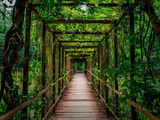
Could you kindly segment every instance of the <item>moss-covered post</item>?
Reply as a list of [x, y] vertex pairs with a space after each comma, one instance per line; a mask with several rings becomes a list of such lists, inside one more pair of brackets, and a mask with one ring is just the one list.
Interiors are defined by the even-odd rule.
[[[55, 81], [55, 63], [56, 65], [55, 60], [55, 33], [53, 33], [53, 59], [52, 57], [53, 61], [53, 74], [52, 77], [54, 83]], [[56, 88], [57, 87], [53, 86], [53, 105], [55, 103], [56, 99]], [[53, 109], [53, 113], [54, 111], [56, 109]]]
[[[64, 73], [63, 75], [64, 65], [64, 47], [62, 47], [62, 52], [61, 50], [62, 54], [61, 52], [62, 56], [61, 59], [62, 57], [61, 62], [61, 73], [63, 77]], [[64, 82], [64, 78], [62, 81], [62, 90], [64, 86], [65, 85]]]
[[[23, 73], [23, 96], [29, 97], [28, 96], [28, 86], [29, 70], [29, 55], [30, 39], [30, 35], [31, 29], [30, 31], [31, 25], [31, 12], [30, 8], [27, 8], [26, 15], [26, 31], [25, 35], [26, 33], [25, 38], [25, 48], [24, 59], [25, 57], [24, 61], [24, 65], [23, 70], [24, 68]], [[27, 108], [26, 106], [23, 110], [23, 114], [22, 118], [23, 120], [27, 120]], [[27, 100], [23, 98], [23, 102]]]
[[[87, 67], [89, 68], [87, 68], [90, 73], [91, 71], [92, 73], [92, 61], [88, 61], [87, 63]], [[88, 76], [87, 76], [89, 81], [92, 81], [92, 75], [89, 73], [88, 72]]]
[[[134, 39], [134, 38], [130, 40], [130, 58], [131, 70], [134, 71], [135, 56], [135, 47], [133, 43]], [[134, 11], [131, 11], [129, 15], [129, 29], [130, 35], [134, 34]], [[137, 120], [137, 118], [136, 107], [135, 109], [132, 105], [131, 108], [131, 120]], [[134, 75], [136, 75], [132, 72], [130, 75], [130, 78], [133, 82], [134, 78]], [[135, 102], [136, 102], [136, 98], [135, 96], [132, 100]]]
[[[104, 82], [106, 82], [106, 78], [104, 72], [104, 71], [107, 67], [106, 59], [106, 55], [105, 52], [106, 48], [105, 44], [101, 46], [103, 47], [100, 49], [102, 49], [101, 54], [101, 77]], [[102, 83], [102, 84], [101, 88], [102, 86], [101, 90], [103, 94], [102, 96], [103, 96], [105, 100], [106, 96], [106, 92], [105, 88], [106, 88], [105, 84]], [[104, 40], [104, 42], [105, 42], [105, 41]]]
[[[59, 74], [58, 78], [62, 77], [61, 76], [61, 44], [59, 42], [59, 67], [58, 65]], [[61, 85], [62, 85], [61, 82], [63, 81], [59, 81], [58, 87], [59, 95], [60, 93], [62, 88]]]
[[[114, 30], [114, 67], [115, 69], [118, 68], [118, 46], [117, 43], [118, 45], [117, 40], [117, 26]], [[118, 117], [118, 109], [119, 105], [118, 98], [118, 94], [115, 93], [116, 109], [115, 112]], [[115, 88], [118, 92], [118, 82], [117, 78], [118, 74], [116, 72], [114, 76], [115, 82]]]
[[[64, 46], [63, 48], [63, 71], [64, 75], [66, 71], [66, 54]], [[66, 82], [64, 78], [64, 86]]]
[[[66, 68], [68, 73], [70, 70], [71, 65], [70, 64], [70, 58], [68, 57], [66, 57]], [[67, 80], [70, 81], [70, 74], [67, 75]]]
[[[55, 79], [58, 80], [59, 76], [59, 43], [57, 39], [55, 41]], [[59, 82], [55, 85], [56, 89], [56, 100], [58, 96], [60, 91], [59, 90]]]
[[[105, 69], [109, 68], [108, 67], [110, 62], [109, 54], [110, 55], [109, 41], [106, 36], [105, 43], [105, 61], [104, 59]], [[108, 103], [109, 90], [107, 86], [105, 86], [105, 95], [106, 103]], [[107, 81], [108, 78], [105, 77], [105, 81]]]
[[[46, 43], [45, 45], [46, 41], [46, 27], [47, 26], [43, 25], [43, 29], [42, 44], [42, 88], [45, 88], [45, 84], [46, 70], [45, 72], [46, 66]], [[43, 104], [42, 113], [42, 119], [44, 117], [46, 112], [45, 105], [45, 97], [46, 95], [45, 92], [42, 96], [42, 106]]]
[[[97, 57], [98, 55], [98, 77], [101, 77], [99, 76], [100, 64], [100, 45], [98, 45], [98, 50], [97, 55], [98, 53]], [[100, 81], [98, 79], [98, 90], [100, 94]]]
[[76, 73], [77, 71], [77, 62], [75, 62], [75, 68], [74, 69]]

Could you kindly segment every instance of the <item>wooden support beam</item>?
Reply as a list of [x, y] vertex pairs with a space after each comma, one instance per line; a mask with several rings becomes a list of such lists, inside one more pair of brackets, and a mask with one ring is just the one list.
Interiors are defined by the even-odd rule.
[[[32, 9], [32, 13], [34, 13], [34, 14], [42, 24], [43, 26], [45, 24], [45, 20], [42, 19], [39, 15], [38, 11], [32, 7], [32, 4], [26, 1], [25, 4], [27, 7]], [[49, 28], [46, 24], [46, 28], [51, 32], [54, 32]]]
[[[59, 77], [58, 78], [62, 77], [61, 76], [61, 44], [59, 42], [59, 63], [58, 68], [59, 72], [58, 70], [59, 76], [58, 74]], [[58, 88], [59, 94], [57, 95], [60, 95], [61, 87], [61, 80], [58, 84]]]
[[65, 49], [68, 49], [75, 48], [73, 49], [78, 48], [76, 49], [81, 48], [97, 48], [99, 46], [65, 46]]
[[92, 43], [97, 42], [98, 43], [102, 41], [58, 41], [61, 43]]
[[[28, 87], [29, 71], [29, 53], [30, 41], [31, 25], [31, 9], [29, 8], [27, 8], [26, 15], [26, 26], [25, 41], [25, 51], [24, 56], [25, 60], [24, 58], [23, 74], [23, 96], [29, 97], [28, 96]], [[26, 106], [23, 110], [23, 114], [22, 119], [27, 120], [27, 108]], [[23, 99], [23, 102], [27, 100], [28, 99]]]
[[156, 14], [154, 9], [150, 2], [151, 1], [148, 1], [146, 0], [144, 5], [142, 7], [143, 9], [147, 14], [151, 22], [153, 28], [156, 34], [159, 44], [160, 46], [160, 20], [157, 14]]
[[91, 55], [83, 54], [85, 55], [69, 55], [72, 57], [87, 57]]
[[[43, 31], [42, 46], [42, 87], [45, 88], [45, 85], [46, 81], [45, 83], [46, 78], [45, 80], [46, 76], [45, 78], [46, 74], [46, 70], [45, 72], [46, 66], [46, 43], [45, 45], [46, 41], [46, 27], [47, 26], [43, 25]], [[45, 115], [45, 111], [46, 113], [45, 109], [44, 105], [45, 107], [45, 96], [46, 98], [45, 92], [42, 96], [42, 106], [43, 104], [42, 113], [42, 119]]]
[[[64, 55], [65, 55], [64, 47], [62, 47], [62, 69], [61, 70], [62, 76], [65, 68], [65, 59]], [[65, 79], [63, 79], [62, 81], [62, 85], [64, 88], [65, 84]]]
[[[130, 62], [131, 70], [134, 71], [134, 69], [135, 69], [133, 64], [135, 63], [135, 48], [134, 44], [132, 44], [134, 40], [134, 38], [130, 40]], [[132, 10], [129, 14], [129, 29], [130, 35], [134, 34], [134, 13]], [[136, 107], [135, 109], [132, 105], [131, 108], [131, 120], [137, 120], [137, 118]], [[133, 81], [135, 73], [131, 72], [133, 73], [130, 73], [130, 77], [131, 81]], [[132, 99], [136, 104], [136, 97]], [[132, 91], [133, 93], [133, 90]]]
[[102, 32], [76, 32], [72, 31], [74, 32], [53, 32], [56, 34], [91, 34], [95, 35], [100, 34], [106, 34]]
[[[55, 58], [55, 43], [53, 46], [53, 59], [52, 57], [53, 61], [53, 73], [52, 77], [54, 78], [52, 78], [54, 82], [55, 78], [55, 63], [56, 65]], [[56, 88], [57, 87], [53, 86], [53, 104], [55, 104], [56, 100]], [[53, 44], [55, 41], [55, 34], [53, 32]], [[55, 110], [55, 108], [53, 108], [53, 113]]]
[[[110, 63], [110, 45], [109, 40], [107, 37], [105, 40], [105, 59], [104, 63], [105, 65], [104, 69], [108, 68]], [[108, 87], [105, 87], [105, 96], [106, 100], [105, 100], [107, 104], [108, 102], [109, 91]], [[105, 81], [107, 79], [106, 77]], [[107, 111], [109, 110], [108, 108]]]
[[106, 34], [106, 36], [103, 37], [101, 41], [101, 42], [105, 39], [103, 38], [107, 38], [105, 37], [108, 36], [111, 31], [120, 24], [121, 20], [123, 20], [130, 12], [131, 11], [138, 5], [139, 1], [140, 0], [135, 0], [135, 2], [133, 3], [131, 7], [130, 6], [128, 11], [123, 12], [122, 16], [117, 20], [116, 20], [115, 24]]
[[[95, 4], [79, 3], [62, 3], [61, 6], [75, 6], [82, 5], [91, 6], [95, 6]], [[119, 5], [116, 3], [100, 3], [99, 2], [98, 7], [100, 6], [103, 7], [101, 6], [108, 7], [116, 7]], [[33, 7], [44, 5], [39, 3], [37, 4], [32, 4]], [[55, 4], [56, 7], [60, 5], [56, 4]], [[76, 0], [76, 2], [77, 2], [77, 1]]]
[[[117, 43], [118, 45], [117, 40], [117, 27], [115, 27], [114, 32], [114, 68], [117, 69], [118, 67], [118, 46]], [[118, 94], [115, 94], [116, 108], [115, 113], [118, 117], [118, 115], [119, 111], [118, 113], [119, 103], [118, 98]], [[118, 92], [118, 82], [117, 78], [118, 74], [116, 72], [114, 76], [115, 78], [115, 88]]]
[[53, 21], [47, 21], [44, 23], [49, 24], [55, 24], [68, 23], [97, 23], [106, 24], [110, 24], [115, 22], [118, 20], [55, 20]]
[[72, 57], [71, 59], [76, 62], [85, 62], [87, 60], [84, 58], [74, 58]]
[[[99, 44], [97, 51], [98, 53], [98, 70], [100, 70], [101, 66], [100, 68], [101, 65], [101, 61], [100, 63], [101, 59], [101, 55], [100, 51], [101, 53], [100, 46]], [[101, 88], [100, 81], [97, 82], [99, 82], [98, 85], [98, 90], [100, 94], [101, 92], [100, 93]], [[100, 74], [97, 75], [100, 77]]]
[[66, 53], [94, 53], [94, 51], [66, 51]]

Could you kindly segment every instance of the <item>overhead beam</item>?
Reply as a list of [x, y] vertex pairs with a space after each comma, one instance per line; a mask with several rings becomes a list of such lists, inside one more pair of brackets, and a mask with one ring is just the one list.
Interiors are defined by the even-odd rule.
[[70, 59], [76, 62], [83, 62], [87, 60], [84, 58], [75, 58], [73, 57]]
[[49, 24], [54, 24], [67, 23], [97, 23], [106, 24], [110, 24], [115, 22], [118, 20], [55, 20], [53, 21], [47, 21], [44, 23]]
[[104, 34], [106, 33], [100, 32], [76, 32], [72, 31], [74, 32], [53, 32], [56, 34]]
[[74, 48], [97, 48], [99, 46], [64, 46], [65, 49], [68, 49], [71, 48], [69, 49]]
[[[91, 6], [95, 6], [95, 4], [79, 3], [64, 3], [62, 4], [61, 5], [62, 6], [75, 6], [82, 5]], [[112, 7], [116, 7], [119, 5], [116, 3], [99, 3], [98, 6]], [[34, 7], [44, 5], [39, 3], [37, 4], [33, 4], [32, 6]], [[56, 7], [59, 6], [58, 4], [55, 4]]]
[[66, 53], [94, 53], [94, 51], [66, 51]]
[[[37, 10], [32, 7], [32, 4], [26, 1], [25, 4], [27, 7], [32, 9], [32, 12], [38, 19], [42, 24], [43, 25], [45, 25], [45, 20], [42, 19], [39, 15]], [[54, 32], [49, 28], [46, 24], [46, 27], [50, 32]]]
[[62, 41], [62, 40], [58, 42], [63, 43], [89, 43], [98, 42], [98, 43], [102, 41]]
[[[114, 25], [107, 33], [106, 36], [104, 36], [101, 41], [101, 42], [106, 39], [103, 38], [106, 38], [107, 35], [108, 38], [108, 34], [111, 32], [112, 32], [113, 29], [118, 26], [123, 19], [137, 6], [139, 2], [139, 0], [135, 0], [135, 2], [133, 3], [131, 7], [129, 7], [129, 10], [124, 12], [123, 13], [120, 18], [116, 21]], [[127, 3], [126, 5], [128, 5]]]
[[84, 55], [89, 56], [93, 54], [94, 53], [76, 53], [78, 54], [74, 53], [68, 53], [66, 54], [73, 56], [71, 55], [76, 56], [84, 56], [82, 55], [86, 56]]

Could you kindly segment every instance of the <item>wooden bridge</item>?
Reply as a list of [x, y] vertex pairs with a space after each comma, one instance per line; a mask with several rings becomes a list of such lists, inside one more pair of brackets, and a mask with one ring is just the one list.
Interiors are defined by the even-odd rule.
[[64, 92], [57, 106], [56, 107], [54, 115], [48, 120], [52, 120], [91, 120], [112, 120], [108, 118], [107, 118], [106, 114], [103, 108], [103, 105], [98, 98], [97, 95], [93, 89], [92, 84], [87, 79], [86, 75], [83, 73], [75, 73], [70, 83], [68, 88]]
[[[16, 107], [11, 107], [12, 109], [7, 111], [7, 113], [0, 117], [0, 120], [8, 120], [13, 118], [18, 112], [22, 112], [25, 115], [22, 115], [21, 119], [26, 120], [29, 113], [28, 114], [29, 105], [34, 102], [40, 103], [42, 106], [41, 110], [39, 113], [39, 118], [34, 118], [45, 120], [47, 119], [52, 120], [111, 120], [115, 119], [118, 120], [120, 119], [118, 115], [119, 111], [118, 108], [120, 105], [119, 98], [123, 98], [128, 106], [132, 108], [126, 112], [130, 113], [130, 120], [136, 120], [136, 111], [141, 112], [147, 119], [154, 120], [159, 120], [159, 118], [144, 108], [136, 102], [136, 98], [130, 99], [128, 98], [118, 90], [119, 86], [118, 87], [117, 73], [114, 74], [114, 85], [110, 85], [107, 81], [107, 79], [103, 71], [108, 67], [110, 63], [109, 56], [113, 57], [113, 67], [116, 69], [118, 68], [118, 52], [117, 27], [123, 19], [127, 16], [129, 16], [129, 22], [125, 22], [129, 24], [129, 34], [134, 33], [134, 12], [131, 12], [140, 4], [139, 0], [135, 0], [133, 4], [127, 5], [129, 4], [124, 4], [123, 7], [129, 7], [124, 12], [119, 19], [113, 20], [54, 20], [56, 21], [49, 20], [45, 20], [39, 13], [36, 8], [37, 7], [41, 6], [41, 4], [25, 2], [27, 8], [26, 19], [25, 51], [24, 59], [23, 74], [23, 96], [28, 96], [29, 76], [29, 49], [31, 29], [31, 13], [33, 13], [41, 23], [43, 29], [41, 46], [42, 48], [42, 61], [41, 65], [42, 68], [40, 82], [42, 85], [42, 89], [37, 92], [37, 94], [30, 98], [23, 100], [22, 104]], [[77, 32], [73, 31], [60, 32], [55, 30], [47, 24], [61, 24], [63, 23], [68, 24], [72, 23], [73, 24], [79, 23], [88, 24], [93, 23], [106, 24], [112, 24], [107, 32], [91, 32], [81, 31]], [[101, 39], [88, 41], [89, 40], [59, 40], [57, 39], [59, 35], [65, 35], [68, 34], [79, 35], [79, 34], [86, 35], [101, 35]], [[133, 43], [133, 38], [127, 43], [131, 45], [128, 46], [130, 54], [130, 64], [129, 68], [133, 71], [134, 70], [135, 56], [135, 47]], [[156, 18], [156, 14], [153, 14], [149, 11], [153, 11], [151, 5], [149, 8], [145, 9], [146, 6], [143, 6], [145, 11], [151, 20], [154, 30], [159, 30], [159, 24], [155, 22]], [[6, 81], [10, 77], [12, 70], [12, 66], [5, 63], [3, 67], [3, 76]], [[82, 62], [86, 65], [84, 71], [77, 71], [76, 66], [76, 62]], [[98, 5], [101, 7], [116, 7], [119, 5], [117, 4], [102, 3]], [[114, 101], [115, 108], [110, 107], [109, 102], [109, 95], [113, 93], [114, 98], [110, 98]], [[73, 3], [75, 4], [66, 3], [61, 6], [84, 5], [84, 4]], [[110, 34], [113, 31], [113, 43], [109, 42]], [[128, 76], [133, 81], [134, 75], [131, 71]], [[113, 56], [111, 54], [110, 48], [110, 44], [112, 44], [113, 50]], [[93, 66], [98, 69], [93, 74]], [[157, 33], [157, 37], [160, 43], [159, 32], [155, 32]], [[48, 78], [51, 78], [51, 81], [47, 82]], [[86, 4], [90, 6], [95, 6], [92, 4]], [[21, 36], [18, 33], [15, 34], [19, 37]], [[55, 6], [59, 6], [56, 3]], [[46, 68], [52, 68], [49, 70]], [[91, 45], [87, 45], [91, 43]], [[47, 104], [47, 100], [49, 101]]]

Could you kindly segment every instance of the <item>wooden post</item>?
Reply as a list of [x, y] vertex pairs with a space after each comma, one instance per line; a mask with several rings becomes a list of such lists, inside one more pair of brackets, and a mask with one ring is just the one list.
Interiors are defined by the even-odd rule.
[[[70, 63], [70, 58], [66, 56], [66, 64], [67, 72], [71, 71], [70, 70], [70, 66], [71, 68]], [[70, 81], [70, 74], [67, 75], [67, 80]]]
[[[92, 71], [92, 61], [88, 61], [87, 63], [88, 65], [88, 69], [91, 73]], [[88, 77], [89, 81], [92, 81], [92, 75], [89, 73], [88, 72]]]
[[[57, 39], [55, 41], [55, 78], [58, 79], [59, 77], [59, 43]], [[59, 82], [55, 85], [56, 89], [56, 100], [58, 96], [60, 91], [59, 90]]]
[[[108, 68], [110, 61], [109, 54], [110, 54], [109, 41], [106, 36], [105, 43], [105, 60], [106, 68]], [[105, 96], [106, 102], [107, 104], [108, 102], [109, 91], [108, 87], [105, 86], [105, 94], [106, 98]], [[108, 79], [107, 77], [106, 79]]]
[[[43, 25], [43, 34], [42, 38], [43, 36], [42, 41], [42, 88], [45, 88], [45, 80], [46, 70], [45, 72], [46, 64], [46, 44], [45, 46], [46, 38], [46, 27], [47, 26]], [[42, 119], [45, 115], [45, 95], [46, 97], [45, 92], [42, 96], [42, 106], [43, 104], [42, 113]]]
[[[53, 33], [53, 77], [52, 75], [53, 79], [53, 82], [56, 82], [54, 81], [55, 79], [55, 33]], [[55, 99], [56, 95], [56, 88], [57, 87], [53, 86], [53, 104], [55, 103], [56, 97]], [[53, 109], [53, 113], [55, 111], [54, 107]]]
[[[100, 70], [100, 45], [98, 45], [98, 70]], [[100, 81], [98, 81], [98, 90], [100, 94]], [[99, 74], [100, 75], [100, 74]], [[100, 77], [100, 76], [99, 76]]]
[[[62, 57], [61, 61], [62, 59], [61, 63], [62, 61], [61, 71], [62, 77], [63, 75], [64, 63], [64, 47], [62, 47]], [[62, 90], [65, 84], [64, 83], [64, 78], [62, 81]]]
[[[118, 46], [117, 43], [118, 45], [117, 40], [117, 27], [115, 27], [114, 32], [114, 65], [115, 69], [118, 68]], [[118, 94], [115, 93], [116, 107], [116, 111], [115, 112], [118, 117], [118, 109], [119, 105], [118, 98]], [[117, 78], [118, 74], [116, 72], [114, 78], [115, 76], [115, 88], [118, 92], [118, 82]]]
[[[31, 12], [30, 8], [27, 8], [26, 15], [26, 31], [25, 35], [26, 33], [25, 38], [25, 48], [24, 59], [25, 57], [24, 61], [24, 65], [23, 70], [24, 68], [23, 73], [23, 96], [29, 97], [28, 96], [28, 86], [29, 70], [29, 54], [30, 40], [30, 36], [31, 20]], [[23, 120], [27, 120], [27, 108], [26, 106], [23, 110], [23, 114], [22, 118]], [[23, 98], [23, 102], [27, 100]]]
[[[66, 70], [66, 53], [64, 47], [63, 48], [63, 55], [64, 53], [63, 58], [63, 72], [67, 71]], [[64, 84], [65, 86], [66, 82], [64, 79]]]
[[[61, 76], [61, 44], [59, 42], [59, 64], [58, 68], [59, 72], [58, 71], [59, 75], [58, 74], [59, 77], [58, 78], [62, 77]], [[59, 81], [58, 86], [59, 95], [60, 95], [61, 89], [61, 81]]]
[[[134, 65], [133, 65], [135, 62], [135, 47], [133, 43], [134, 39], [133, 39], [131, 40], [130, 41], [130, 59], [131, 69], [134, 70]], [[134, 13], [132, 10], [129, 14], [129, 29], [130, 35], [134, 34]], [[136, 110], [132, 105], [131, 107], [131, 120], [137, 120], [137, 115]], [[134, 78], [134, 73], [131, 73], [130, 75], [130, 79], [133, 80]], [[136, 98], [133, 98], [133, 101], [136, 102]]]

